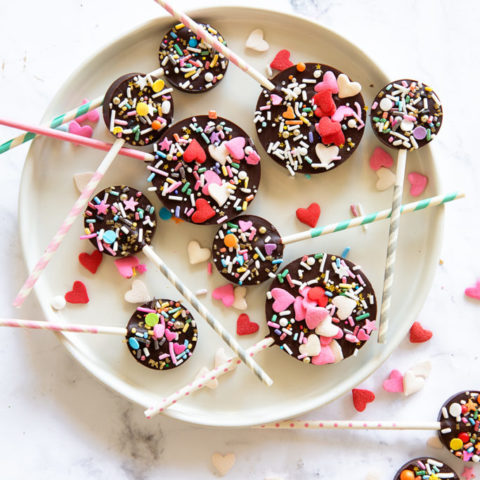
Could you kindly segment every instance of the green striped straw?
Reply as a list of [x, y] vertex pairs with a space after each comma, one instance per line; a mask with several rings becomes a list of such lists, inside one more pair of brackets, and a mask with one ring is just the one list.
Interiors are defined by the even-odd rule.
[[[392, 212], [392, 208], [357, 217], [347, 220], [327, 225], [322, 227], [318, 227], [299, 233], [290, 235], [282, 238], [282, 243], [287, 244], [321, 236], [327, 234], [344, 230], [389, 218]], [[458, 199], [465, 197], [465, 192], [454, 192], [446, 195], [439, 195], [422, 200], [402, 205], [401, 208], [401, 214], [417, 211], [436, 206]]]

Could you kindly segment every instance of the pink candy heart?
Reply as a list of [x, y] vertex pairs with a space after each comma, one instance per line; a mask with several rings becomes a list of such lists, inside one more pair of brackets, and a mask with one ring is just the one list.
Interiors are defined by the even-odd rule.
[[371, 337], [362, 329], [360, 329], [357, 334], [357, 337], [359, 341], [366, 341]]
[[293, 302], [294, 304], [295, 298], [288, 292], [280, 288], [275, 288], [271, 290], [272, 298], [275, 300], [272, 306], [273, 310], [278, 313], [286, 310]]
[[166, 339], [170, 342], [177, 339], [177, 333], [173, 332], [172, 332], [168, 329], [165, 330], [165, 335]]
[[257, 165], [260, 161], [260, 157], [253, 149], [246, 158], [246, 163], [250, 165]]
[[383, 167], [385, 168], [389, 168], [393, 166], [393, 159], [391, 155], [380, 147], [376, 147], [371, 156], [369, 162], [371, 168], [376, 171]]
[[[82, 122], [88, 121], [92, 123], [97, 123], [99, 120], [99, 114], [98, 110], [94, 109], [76, 118], [77, 123], [84, 123]], [[88, 99], [84, 99], [83, 101], [82, 99], [82, 106], [90, 101]]]
[[154, 333], [154, 337], [157, 339], [163, 338], [163, 337], [165, 333], [165, 323], [163, 322], [161, 323], [157, 323], [153, 328]]
[[217, 300], [220, 300], [227, 307], [232, 306], [235, 300], [234, 292], [234, 288], [232, 284], [227, 284], [220, 287], [215, 288], [212, 293], [212, 297]]
[[306, 313], [305, 320], [307, 327], [313, 330], [324, 320], [329, 316], [328, 312], [325, 308], [319, 307], [314, 307], [308, 306], [306, 309]]
[[202, 193], [205, 195], [209, 195], [209, 193], [208, 189], [210, 184], [216, 184], [221, 186], [222, 185], [222, 181], [220, 177], [215, 172], [211, 170], [207, 170], [204, 174], [205, 184], [202, 188]]
[[184, 352], [186, 348], [185, 345], [176, 343], [174, 343], [173, 346], [174, 351], [176, 355], [178, 355]]
[[471, 298], [477, 299], [480, 300], [480, 280], [478, 281], [477, 281], [475, 286], [473, 287], [469, 287], [465, 289], [465, 295]]
[[224, 143], [225, 146], [232, 157], [237, 160], [242, 160], [245, 156], [244, 148], [245, 146], [245, 137], [236, 137]]
[[114, 261], [116, 267], [121, 276], [125, 278], [130, 278], [134, 275], [133, 268], [140, 266], [138, 258], [135, 256], [131, 256], [129, 257], [121, 258]]
[[335, 363], [335, 357], [333, 352], [330, 346], [326, 345], [325, 347], [323, 344], [319, 355], [313, 357], [311, 361], [313, 365], [321, 365]]
[[271, 255], [275, 249], [276, 251], [277, 245], [272, 243], [267, 243], [269, 244], [265, 244], [264, 249], [265, 247], [265, 253], [266, 251], [267, 255]]
[[317, 92], [328, 91], [335, 94], [338, 93], [338, 86], [336, 78], [333, 72], [328, 71], [324, 74], [322, 82], [317, 83], [313, 89]]
[[424, 191], [427, 185], [428, 181], [428, 177], [425, 176], [417, 172], [412, 172], [407, 175], [408, 180], [411, 185], [410, 190], [410, 194], [415, 197], [421, 195]]
[[282, 100], [282, 96], [281, 98], [280, 96], [275, 94], [271, 94], [270, 97], [271, 101], [273, 105], [277, 105], [281, 104]]
[[92, 137], [93, 131], [92, 127], [88, 125], [82, 126], [74, 120], [72, 120], [69, 124], [68, 129], [69, 133], [82, 136], [84, 137], [88, 137], [88, 138]]
[[294, 303], [295, 319], [297, 321], [301, 321], [305, 319], [306, 311], [306, 309], [303, 304], [303, 297], [299, 296], [298, 295], [295, 299]]
[[251, 221], [247, 221], [239, 220], [238, 224], [243, 233], [244, 232], [250, 229], [252, 226], [253, 225]]
[[388, 392], [393, 393], [399, 393], [403, 392], [404, 387], [403, 386], [403, 376], [401, 372], [397, 370], [392, 370], [389, 376], [383, 383], [383, 389]]

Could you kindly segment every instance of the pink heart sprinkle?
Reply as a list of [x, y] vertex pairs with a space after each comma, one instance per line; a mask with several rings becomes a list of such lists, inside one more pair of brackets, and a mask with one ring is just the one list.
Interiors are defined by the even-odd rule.
[[252, 150], [246, 158], [246, 163], [250, 165], [257, 165], [260, 161], [260, 157], [256, 151]]
[[186, 346], [182, 344], [174, 343], [173, 346], [175, 354], [178, 355], [184, 352], [186, 348]]
[[326, 337], [320, 336], [320, 342], [322, 347], [330, 345], [330, 344], [333, 340], [333, 338], [331, 337]]
[[308, 328], [312, 329], [312, 330], [316, 328], [322, 321], [326, 319], [329, 315], [328, 311], [324, 308], [320, 307], [314, 307], [308, 306], [306, 309], [306, 313], [305, 320]]
[[236, 137], [224, 143], [225, 146], [232, 157], [237, 160], [242, 160], [245, 156], [244, 148], [245, 146], [245, 137]]
[[205, 184], [202, 188], [202, 193], [205, 195], [209, 195], [209, 193], [208, 189], [210, 184], [216, 184], [221, 186], [222, 185], [222, 181], [220, 177], [215, 172], [211, 170], [207, 170], [204, 174]]
[[305, 319], [306, 312], [306, 308], [303, 305], [303, 297], [299, 296], [298, 295], [295, 299], [294, 303], [295, 319], [297, 321], [301, 321]]
[[221, 300], [223, 304], [227, 307], [229, 307], [233, 305], [235, 299], [234, 294], [234, 288], [232, 284], [227, 284], [220, 287], [215, 288], [212, 293], [212, 297], [217, 300]]
[[478, 281], [477, 281], [475, 286], [473, 287], [469, 287], [465, 289], [465, 295], [471, 298], [480, 300], [480, 280]]
[[265, 244], [264, 249], [265, 247], [265, 253], [266, 251], [267, 255], [271, 255], [273, 251], [274, 251], [277, 249], [277, 245], [272, 243], [267, 243], [269, 244]]
[[322, 82], [317, 83], [314, 88], [315, 92], [328, 91], [335, 94], [338, 93], [338, 86], [336, 78], [332, 71], [328, 71], [324, 74]]
[[242, 231], [243, 232], [248, 231], [252, 226], [253, 225], [251, 221], [247, 221], [239, 220], [238, 225], [239, 223], [240, 228]]
[[371, 168], [376, 171], [383, 167], [385, 168], [389, 168], [393, 166], [393, 159], [391, 155], [380, 147], [376, 147], [371, 156], [369, 162]]
[[282, 96], [281, 98], [280, 96], [275, 94], [271, 94], [270, 97], [272, 104], [273, 105], [277, 105], [281, 104], [282, 100]]
[[133, 277], [133, 268], [139, 266], [139, 259], [135, 256], [131, 256], [129, 257], [121, 258], [114, 261], [116, 267], [121, 276], [127, 279]]
[[155, 338], [158, 339], [162, 338], [164, 336], [165, 332], [165, 324], [163, 323], [157, 323], [153, 328]]
[[360, 329], [357, 334], [357, 337], [359, 341], [366, 341], [371, 337], [362, 329]]
[[407, 175], [408, 180], [411, 185], [410, 190], [410, 194], [415, 197], [421, 195], [424, 191], [428, 183], [428, 177], [425, 176], [417, 172], [412, 172]]
[[[97, 123], [99, 120], [99, 113], [97, 109], [94, 109], [76, 118], [77, 123], [82, 123], [86, 121], [88, 121], [92, 123]], [[82, 99], [82, 106], [90, 101], [88, 99], [84, 99], [83, 101]]]
[[69, 133], [82, 136], [85, 137], [91, 138], [93, 133], [93, 131], [92, 127], [88, 125], [82, 126], [74, 120], [72, 120], [69, 124], [68, 129]]
[[274, 302], [272, 306], [273, 310], [278, 313], [284, 311], [291, 305], [294, 303], [295, 299], [289, 292], [280, 288], [273, 288], [271, 292]]
[[393, 393], [399, 393], [403, 392], [403, 376], [401, 372], [397, 370], [392, 370], [389, 376], [383, 383], [383, 389], [388, 392]]
[[165, 335], [166, 339], [170, 342], [177, 339], [177, 333], [173, 332], [172, 332], [168, 329], [165, 330]]
[[330, 346], [326, 345], [327, 346], [322, 346], [320, 353], [320, 354], [312, 358], [311, 362], [315, 365], [321, 365], [335, 363], [335, 357], [332, 350]]

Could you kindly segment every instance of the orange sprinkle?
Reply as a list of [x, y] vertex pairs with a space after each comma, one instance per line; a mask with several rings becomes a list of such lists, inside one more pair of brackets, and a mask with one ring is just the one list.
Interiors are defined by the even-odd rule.
[[288, 120], [284, 123], [287, 125], [295, 125], [302, 124], [302, 121], [300, 120]]
[[236, 246], [237, 244], [237, 239], [235, 235], [233, 234], [227, 234], [224, 239], [224, 242], [227, 247], [232, 248]]
[[296, 66], [297, 71], [301, 72], [305, 71], [306, 67], [304, 63], [298, 63]]

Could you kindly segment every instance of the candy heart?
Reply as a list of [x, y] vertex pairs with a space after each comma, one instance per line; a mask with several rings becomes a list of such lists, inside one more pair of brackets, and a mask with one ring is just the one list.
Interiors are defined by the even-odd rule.
[[225, 145], [225, 142], [224, 142], [218, 146], [211, 144], [208, 146], [208, 150], [211, 157], [222, 165], [225, 165], [227, 161], [228, 151]]
[[296, 216], [299, 221], [313, 228], [315, 227], [318, 221], [321, 211], [320, 206], [316, 202], [312, 202], [307, 208], [298, 208], [296, 211]]
[[165, 335], [166, 339], [170, 342], [177, 339], [178, 336], [176, 332], [171, 332], [169, 329], [165, 329]]
[[338, 157], [339, 149], [337, 146], [332, 146], [328, 147], [321, 143], [317, 143], [315, 147], [315, 151], [317, 156], [322, 164], [326, 166], [330, 164], [331, 162], [340, 158]]
[[239, 220], [238, 224], [242, 232], [245, 232], [249, 230], [252, 226], [253, 225], [251, 221], [249, 221]]
[[336, 337], [340, 329], [336, 325], [332, 324], [332, 318], [329, 314], [325, 320], [320, 323], [315, 330], [315, 333], [320, 336], [323, 337], [331, 338]]
[[394, 173], [390, 170], [386, 168], [380, 167], [376, 172], [378, 179], [376, 185], [377, 190], [382, 191], [386, 190], [393, 186], [396, 178]]
[[276, 55], [270, 64], [270, 68], [280, 71], [282, 71], [292, 66], [293, 66], [293, 64], [290, 60], [290, 51], [286, 50], [287, 49], [281, 49]]
[[196, 200], [196, 210], [193, 214], [191, 218], [194, 223], [202, 223], [216, 215], [215, 214], [215, 211], [210, 205], [207, 200], [203, 199], [204, 198], [200, 198]]
[[423, 193], [427, 185], [428, 181], [428, 177], [425, 176], [417, 172], [412, 172], [407, 175], [408, 180], [411, 184], [410, 191], [410, 195], [415, 196], [413, 197], [419, 196]]
[[188, 163], [195, 161], [199, 163], [204, 163], [206, 159], [206, 154], [204, 150], [197, 140], [193, 139], [188, 146], [184, 152], [183, 156], [183, 160]]
[[90, 180], [94, 174], [94, 172], [85, 172], [81, 173], [75, 174], [73, 178], [75, 186], [80, 193], [84, 190]]
[[400, 371], [396, 370], [392, 370], [389, 376], [383, 383], [383, 389], [388, 392], [393, 393], [398, 393], [404, 391], [403, 376]]
[[88, 125], [82, 126], [74, 120], [73, 120], [69, 123], [68, 127], [68, 131], [72, 134], [90, 138], [92, 137], [93, 131], [92, 127]]
[[264, 52], [269, 49], [269, 45], [264, 39], [263, 31], [260, 29], [254, 29], [250, 34], [246, 42], [246, 47], [258, 52]]
[[465, 295], [471, 298], [480, 300], [480, 280], [478, 281], [477, 281], [475, 286], [473, 287], [469, 287], [465, 289]]
[[184, 352], [186, 348], [186, 346], [182, 344], [174, 343], [173, 346], [174, 352], [177, 356], [178, 355]]
[[330, 317], [328, 312], [325, 308], [317, 307], [310, 307], [310, 306], [306, 308], [305, 321], [308, 328], [314, 330], [322, 321], [327, 321], [326, 318]]
[[265, 244], [264, 249], [268, 256], [269, 256], [277, 249], [277, 245], [272, 243], [267, 243], [269, 244]]
[[295, 299], [294, 304], [295, 320], [300, 321], [305, 320], [306, 314], [306, 308], [303, 304], [303, 297], [299, 296], [298, 295]]
[[260, 157], [256, 151], [252, 150], [248, 155], [246, 158], [246, 163], [250, 165], [257, 165], [260, 161]]
[[211, 170], [206, 170], [203, 175], [205, 184], [202, 188], [202, 193], [205, 195], [209, 195], [209, 193], [208, 189], [211, 183], [212, 184], [222, 185], [222, 181], [221, 179], [217, 174], [217, 173]]
[[214, 453], [212, 456], [212, 463], [215, 468], [221, 477], [222, 476], [226, 475], [231, 469], [235, 463], [236, 459], [234, 454], [230, 453], [225, 455], [221, 455], [220, 453]]
[[131, 289], [126, 292], [124, 296], [125, 301], [132, 303], [146, 303], [152, 300], [152, 298], [145, 284], [139, 279], [135, 279], [132, 284]]
[[393, 160], [392, 156], [381, 147], [376, 147], [369, 159], [369, 164], [372, 169], [376, 171], [382, 167], [389, 168], [393, 166]]
[[84, 252], [79, 254], [78, 258], [81, 265], [83, 266], [92, 273], [95, 274], [98, 268], [102, 261], [103, 257], [102, 253], [98, 250], [95, 250], [90, 254]]
[[275, 94], [271, 94], [270, 97], [272, 104], [273, 105], [277, 105], [281, 104], [283, 99], [282, 98], [281, 96]]
[[89, 299], [86, 287], [81, 281], [75, 281], [72, 290], [66, 293], [64, 297], [66, 302], [74, 304], [85, 304], [89, 302]]
[[238, 310], [246, 310], [248, 306], [246, 300], [245, 296], [246, 298], [247, 291], [246, 287], [239, 286], [234, 288], [234, 301], [232, 305], [232, 307]]
[[336, 106], [334, 101], [332, 97], [332, 93], [329, 91], [322, 91], [318, 93], [313, 97], [313, 102], [317, 107], [315, 110], [315, 115], [319, 117], [328, 116], [332, 116], [336, 110]]
[[244, 148], [245, 146], [245, 137], [235, 137], [228, 141], [224, 142], [226, 148], [232, 157], [237, 160], [242, 160], [245, 156]]
[[230, 358], [226, 353], [223, 347], [219, 347], [215, 353], [214, 362], [214, 364], [215, 368], [226, 363]]
[[352, 313], [356, 305], [356, 301], [343, 295], [340, 295], [333, 298], [332, 302], [335, 306], [337, 308], [336, 315], [340, 320], [344, 320], [348, 318]]
[[158, 323], [154, 325], [153, 329], [154, 333], [154, 337], [157, 339], [162, 339], [165, 334], [165, 322], [163, 321], [160, 323]]
[[136, 272], [135, 267], [139, 266], [139, 259], [135, 256], [128, 256], [130, 257], [121, 258], [114, 261], [116, 267], [121, 276], [128, 279], [132, 277]]
[[[77, 117], [76, 120], [80, 124], [86, 121], [88, 121], [92, 123], [97, 123], [99, 120], [99, 113], [97, 109], [93, 109], [86, 113]], [[82, 100], [82, 105], [83, 105], [89, 102], [87, 98]]]
[[312, 356], [316, 356], [320, 353], [321, 349], [320, 341], [318, 336], [313, 334], [312, 334], [308, 336], [307, 343], [302, 344], [299, 348], [300, 353], [303, 355]]
[[337, 78], [338, 90], [338, 94], [339, 98], [346, 98], [354, 96], [360, 93], [362, 88], [359, 82], [351, 82], [346, 74], [341, 73]]
[[370, 336], [364, 331], [366, 330], [360, 329], [357, 334], [357, 337], [359, 341], [365, 341], [369, 340]]
[[234, 292], [234, 288], [232, 284], [227, 284], [220, 287], [215, 288], [212, 293], [212, 297], [217, 300], [220, 300], [227, 307], [232, 306], [235, 300]]
[[196, 240], [191, 240], [187, 246], [187, 252], [190, 264], [193, 265], [207, 261], [211, 257], [211, 253], [210, 249], [202, 247]]
[[409, 369], [408, 372], [410, 372], [417, 376], [427, 379], [431, 372], [432, 366], [431, 361], [427, 360], [417, 364]]
[[425, 383], [425, 378], [420, 376], [415, 375], [415, 373], [409, 370], [405, 374], [403, 378], [403, 392], [405, 396], [411, 395], [417, 392], [422, 389]]
[[311, 360], [312, 364], [316, 365], [320, 365], [336, 363], [343, 359], [343, 355], [342, 350], [339, 345], [334, 339], [326, 346], [322, 346], [320, 354], [315, 357]]
[[321, 287], [314, 287], [309, 290], [307, 295], [310, 300], [314, 301], [321, 307], [325, 307], [328, 303], [328, 298], [325, 294], [325, 290]]
[[259, 326], [256, 322], [251, 322], [248, 315], [243, 313], [237, 318], [237, 323], [236, 330], [238, 335], [249, 335], [255, 333], [259, 330]]
[[424, 343], [432, 338], [433, 334], [430, 330], [424, 329], [420, 323], [416, 321], [412, 326], [409, 333], [409, 339], [411, 343]]
[[317, 132], [321, 137], [323, 144], [328, 145], [332, 143], [338, 146], [345, 144], [345, 138], [340, 123], [332, 120], [328, 117], [322, 117], [319, 122], [315, 126]]
[[224, 205], [227, 201], [229, 197], [231, 192], [230, 183], [225, 182], [221, 186], [214, 183], [209, 184], [208, 189], [209, 194], [212, 198], [220, 207]]
[[314, 88], [315, 92], [328, 91], [334, 94], [338, 93], [338, 88], [337, 79], [335, 78], [335, 74], [331, 71], [327, 71], [324, 75], [322, 81], [316, 84]]
[[[209, 369], [205, 366], [203, 366], [197, 374], [195, 378], [195, 380], [203, 379], [207, 379], [206, 375], [209, 371]], [[218, 384], [218, 380], [216, 378], [205, 382], [204, 384], [207, 388], [212, 389], [213, 389], [217, 388]]]
[[293, 109], [292, 106], [288, 105], [286, 110], [282, 113], [282, 117], [288, 120], [294, 119], [295, 118], [295, 114]]
[[362, 413], [366, 408], [367, 404], [372, 402], [376, 399], [374, 393], [368, 390], [362, 389], [353, 389], [352, 392], [353, 403], [356, 410]]
[[272, 299], [273, 297], [274, 301], [272, 309], [277, 313], [284, 311], [293, 303], [294, 303], [295, 299], [290, 293], [283, 289], [279, 288], [275, 288], [271, 290]]

